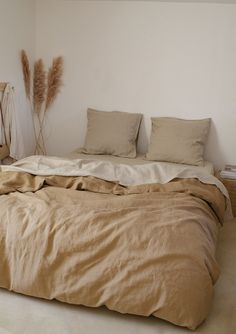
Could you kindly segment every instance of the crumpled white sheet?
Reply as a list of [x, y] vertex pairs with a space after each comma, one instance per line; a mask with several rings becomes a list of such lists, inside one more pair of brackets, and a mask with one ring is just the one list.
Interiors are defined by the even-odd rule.
[[164, 184], [176, 178], [197, 178], [202, 182], [208, 184], [215, 184], [226, 197], [229, 198], [228, 192], [225, 187], [217, 178], [201, 169], [192, 168], [191, 166], [161, 162], [151, 162], [148, 164], [141, 164], [133, 165], [119, 164], [108, 161], [89, 159], [72, 159], [49, 156], [31, 156], [24, 159], [20, 160], [9, 166], [1, 166], [1, 171], [10, 171], [27, 172], [34, 175], [40, 175], [44, 176], [51, 175], [74, 176], [91, 176], [118, 183], [125, 186], [130, 186], [143, 184], [158, 183]]
[[216, 185], [220, 191], [224, 194], [227, 199], [227, 209], [225, 215], [225, 220], [232, 219], [232, 210], [228, 192], [224, 185], [219, 180], [204, 169], [186, 165], [162, 162], [152, 162], [143, 164], [131, 165], [116, 163], [108, 160], [88, 159], [74, 159], [49, 156], [31, 156], [20, 160], [11, 165], [3, 166], [5, 165], [0, 166], [0, 171], [8, 171], [27, 172], [34, 175], [40, 175], [45, 176], [49, 175], [74, 176], [93, 176], [108, 181], [116, 182], [124, 186], [131, 186], [143, 184], [158, 183], [164, 184], [176, 178], [197, 178], [203, 183]]

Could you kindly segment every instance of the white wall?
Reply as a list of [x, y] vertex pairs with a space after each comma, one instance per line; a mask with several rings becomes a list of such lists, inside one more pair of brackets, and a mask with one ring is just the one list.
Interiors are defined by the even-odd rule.
[[90, 1], [60, 0], [37, 0], [36, 41], [36, 55], [43, 58], [48, 65], [54, 56], [63, 55], [65, 60], [64, 86], [55, 104], [48, 114], [47, 144], [49, 153], [61, 155], [83, 145], [86, 128], [86, 110], [88, 106], [104, 110], [118, 110], [143, 113], [145, 117], [141, 130], [140, 151], [146, 150], [150, 129], [150, 116], [172, 116], [192, 119], [197, 118], [212, 117], [211, 131], [205, 156], [219, 166], [225, 162], [236, 163], [235, 139], [236, 113], [236, 4], [198, 3], [168, 3], [153, 1]]
[[35, 0], [0, 0], [0, 82], [11, 82], [15, 89], [16, 104], [17, 118], [18, 124], [23, 136], [26, 154], [31, 154], [34, 150], [32, 123], [32, 118], [30, 112], [25, 100], [25, 95], [21, 68], [20, 59], [20, 53], [21, 49], [25, 49], [28, 53], [30, 58], [34, 58], [35, 40]]

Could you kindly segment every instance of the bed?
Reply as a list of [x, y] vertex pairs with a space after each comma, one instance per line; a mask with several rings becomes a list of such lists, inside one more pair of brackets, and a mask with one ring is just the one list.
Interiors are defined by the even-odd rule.
[[83, 149], [68, 158], [44, 156], [32, 156], [16, 162], [10, 166], [2, 166], [0, 174], [0, 288], [28, 296], [97, 308], [105, 307], [110, 310], [135, 316], [155, 317], [179, 326], [194, 330], [204, 322], [211, 309], [215, 283], [219, 279], [220, 269], [215, 255], [219, 228], [230, 213], [228, 193], [222, 183], [212, 175], [214, 166], [204, 161], [204, 148], [211, 119], [187, 120], [165, 117], [152, 118], [152, 127], [150, 141], [145, 158], [137, 156], [137, 141], [142, 114], [88, 110], [87, 132]]
[[24, 159], [10, 166], [3, 167], [0, 176], [1, 190], [0, 203], [0, 249], [2, 257], [0, 264], [0, 287], [20, 294], [85, 306], [98, 307], [105, 305], [108, 309], [122, 313], [146, 316], [154, 316], [179, 326], [195, 329], [205, 320], [212, 306], [213, 287], [219, 276], [220, 270], [215, 255], [219, 227], [223, 224], [227, 205], [227, 193], [223, 185], [212, 174], [212, 165], [206, 164], [202, 167], [193, 167], [179, 164], [148, 162], [141, 157], [133, 159], [98, 157], [74, 153], [73, 159], [35, 156]]

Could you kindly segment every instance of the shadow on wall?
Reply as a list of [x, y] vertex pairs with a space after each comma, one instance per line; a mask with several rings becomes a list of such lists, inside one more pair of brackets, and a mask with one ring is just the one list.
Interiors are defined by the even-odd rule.
[[150, 123], [150, 119], [148, 119], [144, 116], [143, 115], [142, 120], [140, 126], [138, 137], [137, 146], [137, 152], [143, 154], [147, 152], [148, 148], [149, 139], [148, 133], [150, 133], [150, 129], [147, 128], [147, 122], [148, 120]]
[[226, 162], [226, 157], [220, 143], [219, 136], [219, 130], [218, 133], [213, 119], [211, 119], [211, 124], [209, 134], [206, 145], [205, 153], [204, 155], [206, 159], [207, 160], [214, 163], [214, 167], [217, 169], [221, 169], [224, 168], [225, 160]]

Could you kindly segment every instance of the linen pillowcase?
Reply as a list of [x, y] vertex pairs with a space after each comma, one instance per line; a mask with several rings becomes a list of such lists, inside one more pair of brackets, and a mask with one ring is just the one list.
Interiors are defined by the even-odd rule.
[[111, 112], [99, 111], [92, 109], [88, 109], [87, 114], [88, 122], [87, 127], [87, 131], [84, 148], [82, 150], [83, 153], [92, 154], [105, 154], [123, 157], [134, 158], [136, 157], [136, 143], [142, 116], [141, 114], [115, 111]]
[[187, 120], [175, 118], [162, 117], [158, 118], [151, 118], [152, 122], [152, 128], [150, 142], [148, 152], [146, 156], [147, 160], [165, 161], [192, 165], [203, 166], [203, 158], [205, 142], [209, 131], [210, 123], [210, 119], [192, 120]]

